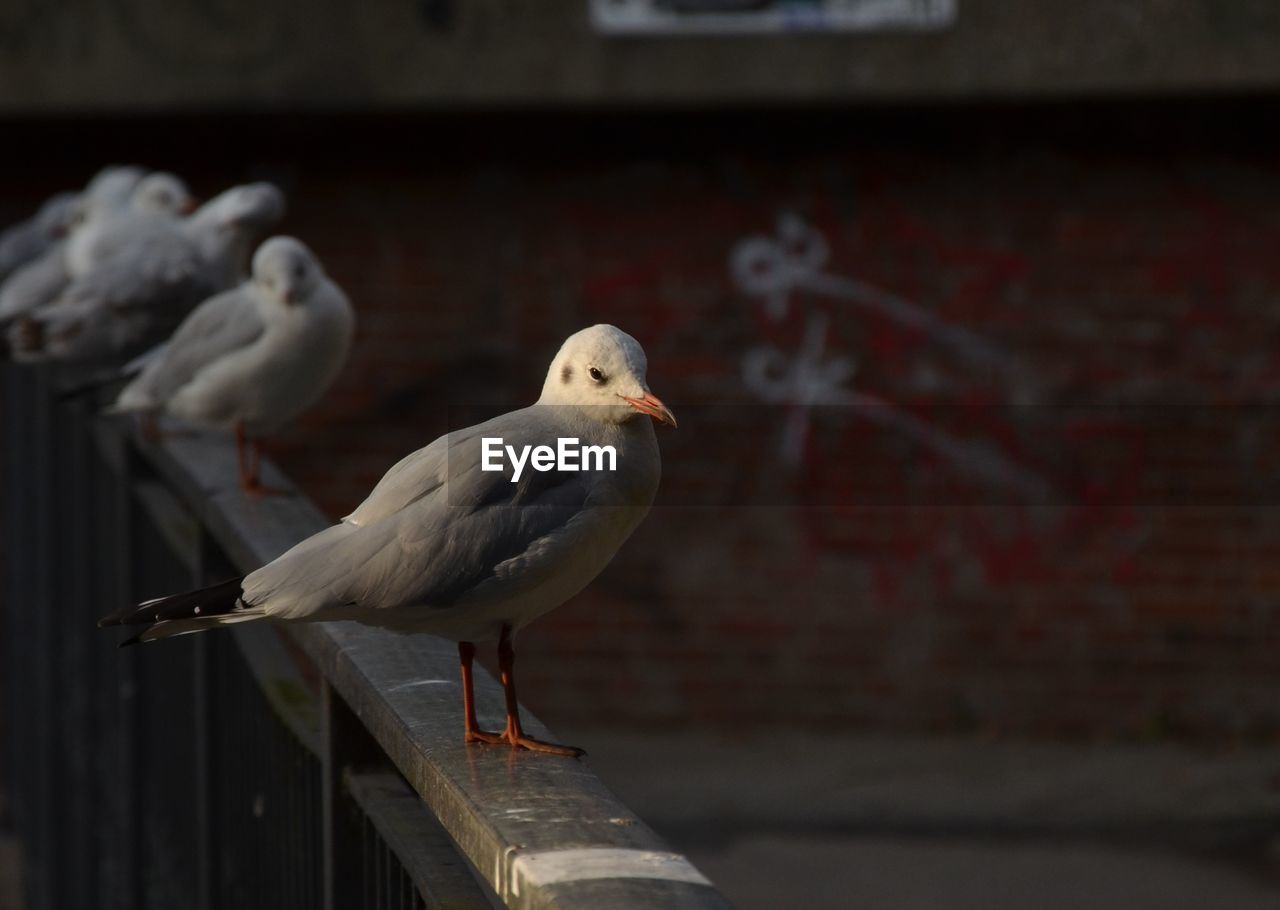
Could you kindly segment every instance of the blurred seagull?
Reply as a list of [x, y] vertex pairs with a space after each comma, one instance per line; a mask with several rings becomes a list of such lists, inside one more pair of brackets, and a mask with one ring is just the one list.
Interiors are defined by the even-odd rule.
[[75, 195], [66, 216], [67, 220], [61, 234], [38, 253], [16, 267], [0, 287], [0, 324], [6, 324], [17, 317], [51, 301], [65, 288], [70, 279], [66, 255], [70, 236], [109, 218], [128, 206], [132, 194], [145, 175], [145, 171], [135, 166], [110, 166], [98, 172], [81, 193]]
[[175, 175], [165, 172], [152, 172], [138, 181], [123, 206], [97, 207], [70, 233], [64, 254], [66, 270], [72, 279], [89, 274], [99, 263], [110, 259], [115, 250], [127, 245], [133, 233], [146, 229], [146, 222], [151, 218], [173, 219], [190, 213], [194, 207], [194, 201], [185, 183]]
[[248, 254], [257, 235], [284, 216], [284, 197], [276, 187], [265, 182], [231, 188], [183, 219], [143, 217], [131, 223], [131, 231], [113, 238], [103, 256], [86, 274], [74, 278], [55, 300], [19, 318], [9, 327], [8, 338], [15, 361], [80, 360], [116, 354], [169, 333], [194, 305], [242, 280]]
[[85, 216], [91, 218], [93, 210], [108, 211], [122, 207], [126, 204], [137, 185], [148, 173], [146, 169], [136, 165], [109, 165], [100, 170], [90, 181], [84, 190]]
[[315, 256], [303, 243], [291, 237], [277, 236], [263, 243], [254, 256], [251, 279], [202, 303], [184, 320], [171, 339], [131, 363], [138, 376], [122, 390], [111, 411], [170, 415], [207, 427], [234, 429], [236, 435], [241, 485], [247, 491], [264, 492], [257, 473], [260, 441], [316, 402], [342, 369], [349, 352], [354, 329], [354, 315], [346, 295], [325, 274]]
[[[405, 633], [429, 632], [458, 642], [463, 688], [464, 740], [574, 756], [582, 751], [533, 739], [521, 727], [514, 678], [513, 636], [529, 622], [568, 600], [599, 574], [650, 509], [659, 482], [660, 457], [651, 419], [675, 426], [672, 412], [648, 390], [645, 353], [633, 338], [610, 325], [597, 325], [570, 336], [554, 358], [537, 404], [443, 436], [395, 464], [356, 511], [251, 574], [202, 590], [148, 601], [105, 618], [99, 625], [146, 625], [127, 645], [256, 619], [278, 622], [352, 620]], [[495, 438], [510, 446], [555, 446], [558, 439], [576, 438], [582, 446], [614, 446], [617, 468], [529, 470], [516, 483], [510, 470], [492, 471], [482, 457], [483, 440]], [[470, 674], [476, 642], [496, 639], [508, 721], [500, 734], [478, 729]]]
[[6, 322], [54, 301], [74, 279], [90, 273], [98, 263], [109, 260], [116, 250], [129, 244], [143, 221], [155, 217], [171, 219], [190, 210], [192, 199], [184, 183], [172, 174], [156, 172], [144, 177], [133, 168], [112, 168], [97, 177], [78, 203], [67, 239], [48, 248], [42, 256], [18, 269], [0, 289], [0, 322]]
[[0, 281], [5, 279], [20, 267], [39, 258], [52, 246], [68, 233], [79, 214], [80, 206], [80, 194], [73, 192], [62, 192], [46, 200], [31, 218], [10, 227], [0, 234]]

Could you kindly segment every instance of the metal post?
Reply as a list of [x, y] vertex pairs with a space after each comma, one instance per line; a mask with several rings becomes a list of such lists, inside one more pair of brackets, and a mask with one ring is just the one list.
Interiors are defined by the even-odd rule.
[[[218, 669], [212, 653], [215, 647], [226, 642], [215, 642], [204, 636], [195, 636], [193, 661], [195, 726], [196, 788], [197, 910], [211, 910], [221, 905], [220, 884], [220, 815], [217, 803], [217, 783], [219, 771], [217, 757], [218, 714], [223, 708], [217, 677]], [[196, 549], [196, 563], [193, 574], [193, 584], [197, 587], [208, 585], [232, 573], [231, 566], [202, 527]]]
[[30, 481], [35, 495], [32, 527], [28, 530], [34, 543], [35, 583], [28, 609], [28, 644], [35, 658], [31, 682], [34, 701], [32, 738], [29, 744], [34, 774], [30, 792], [36, 808], [26, 840], [29, 876], [27, 880], [28, 899], [33, 910], [58, 907], [54, 862], [62, 803], [55, 772], [57, 757], [56, 739], [55, 668], [57, 661], [52, 628], [55, 613], [54, 580], [58, 569], [54, 559], [55, 539], [53, 481], [50, 463], [54, 455], [52, 406], [48, 378], [43, 372], [35, 377], [35, 410], [32, 431], [33, 448]]
[[29, 526], [34, 512], [34, 491], [30, 483], [34, 441], [31, 430], [34, 418], [33, 383], [30, 373], [9, 364], [5, 370], [7, 422], [6, 446], [8, 481], [6, 508], [9, 519], [6, 537], [8, 588], [4, 606], [6, 617], [3, 638], [5, 653], [5, 687], [8, 703], [5, 722], [7, 728], [6, 797], [10, 800], [8, 821], [20, 835], [29, 836], [39, 807], [33, 796], [32, 757], [30, 753], [32, 714], [26, 702], [32, 691], [26, 683], [33, 671], [34, 662], [26, 626], [31, 621], [28, 614], [34, 593], [32, 538]]
[[66, 890], [62, 906], [88, 909], [94, 901], [93, 817], [94, 789], [92, 761], [98, 746], [92, 739], [93, 728], [91, 707], [93, 672], [91, 635], [96, 632], [92, 611], [96, 600], [90, 583], [93, 557], [93, 504], [89, 479], [90, 463], [85, 402], [71, 402], [57, 407], [58, 451], [55, 491], [58, 551], [53, 562], [58, 584], [54, 641], [58, 654], [58, 681], [60, 685], [60, 789], [64, 795], [64, 811], [60, 826], [59, 878]]
[[322, 741], [323, 745], [322, 798], [324, 909], [340, 910], [361, 905], [361, 832], [347, 807], [344, 776], [348, 768], [378, 760], [380, 752], [368, 731], [339, 695], [325, 682], [322, 686]]
[[[138, 780], [142, 730], [138, 709], [140, 663], [135, 648], [119, 651], [118, 680], [118, 724], [114, 742], [115, 766], [119, 775], [115, 785], [117, 798], [114, 806], [117, 832], [116, 845], [118, 878], [115, 905], [122, 910], [141, 906], [143, 891], [140, 820], [141, 810], [141, 790]], [[136, 603], [138, 568], [135, 564], [136, 506], [132, 491], [134, 477], [137, 472], [136, 456], [124, 439], [117, 437], [119, 461], [114, 494], [116, 583], [115, 604]]]

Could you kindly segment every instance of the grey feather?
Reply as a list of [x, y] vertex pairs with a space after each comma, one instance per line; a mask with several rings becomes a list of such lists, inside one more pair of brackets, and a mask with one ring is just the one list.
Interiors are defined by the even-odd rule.
[[59, 241], [46, 250], [43, 255], [17, 268], [0, 287], [0, 322], [8, 322], [32, 312], [56, 299], [66, 287], [70, 279], [63, 255], [65, 241]]
[[38, 259], [69, 230], [80, 205], [79, 193], [63, 192], [48, 199], [33, 216], [24, 221], [10, 227], [0, 234], [0, 280], [5, 279], [20, 267]]
[[158, 409], [205, 366], [227, 353], [250, 344], [262, 334], [264, 327], [255, 303], [243, 285], [213, 296], [194, 309], [169, 340], [136, 359], [130, 365], [138, 375], [121, 393], [114, 409], [120, 411]]

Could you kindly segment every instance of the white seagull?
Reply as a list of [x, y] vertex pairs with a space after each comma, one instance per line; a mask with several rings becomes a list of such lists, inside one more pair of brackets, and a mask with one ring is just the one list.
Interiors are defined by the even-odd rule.
[[170, 173], [157, 171], [147, 175], [137, 182], [124, 205], [96, 204], [89, 209], [82, 223], [76, 226], [70, 234], [63, 255], [68, 276], [73, 279], [89, 274], [98, 264], [111, 258], [117, 250], [128, 245], [132, 234], [148, 229], [148, 219], [157, 218], [170, 220], [188, 214], [194, 209], [194, 200], [186, 184], [178, 177]]
[[271, 434], [316, 402], [340, 372], [349, 354], [354, 328], [354, 314], [345, 293], [326, 275], [311, 250], [293, 237], [277, 236], [263, 243], [254, 256], [251, 279], [202, 303], [184, 321], [170, 340], [132, 362], [139, 374], [121, 391], [111, 411], [150, 415], [167, 414], [201, 426], [235, 430], [242, 487], [251, 492], [264, 492], [257, 471], [261, 437]]
[[85, 274], [74, 278], [54, 301], [16, 319], [7, 334], [15, 361], [80, 360], [113, 355], [169, 333], [194, 305], [244, 279], [246, 259], [258, 234], [284, 216], [284, 197], [276, 187], [265, 182], [232, 188], [214, 198], [185, 219], [142, 217], [131, 223], [131, 231], [109, 244], [110, 251]]
[[[650, 418], [675, 426], [673, 414], [647, 387], [645, 354], [636, 340], [613, 326], [597, 325], [570, 336], [557, 353], [536, 404], [443, 436], [394, 465], [355, 511], [337, 524], [305, 540], [256, 572], [203, 590], [151, 600], [103, 619], [100, 625], [146, 625], [129, 643], [158, 639], [246, 621], [286, 622], [352, 620], [405, 633], [430, 633], [458, 642], [463, 690], [464, 740], [574, 756], [582, 750], [535, 740], [522, 732], [513, 672], [513, 637], [523, 626], [574, 596], [601, 572], [650, 509], [660, 478], [660, 455]], [[579, 446], [614, 447], [614, 471], [603, 458], [573, 471], [568, 464], [521, 472], [486, 469], [485, 439], [528, 453], [524, 446], [556, 448], [558, 440], [577, 440]], [[506, 696], [507, 722], [501, 734], [478, 729], [470, 675], [476, 641], [497, 640], [501, 677]]]
[[43, 203], [33, 216], [4, 230], [0, 235], [0, 281], [4, 280], [17, 269], [39, 258], [71, 230], [80, 209], [80, 195], [75, 192], [62, 192], [51, 197]]
[[100, 226], [130, 207], [134, 193], [146, 175], [142, 169], [132, 166], [110, 166], [99, 172], [82, 192], [73, 196], [65, 226], [60, 236], [26, 261], [16, 266], [0, 286], [0, 323], [6, 323], [52, 301], [66, 288], [72, 276], [68, 268], [68, 252], [73, 237], [82, 232], [97, 232]]

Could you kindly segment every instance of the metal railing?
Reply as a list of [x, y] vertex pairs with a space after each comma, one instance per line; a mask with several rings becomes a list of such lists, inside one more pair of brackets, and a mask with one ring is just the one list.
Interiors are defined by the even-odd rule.
[[[251, 570], [329, 523], [304, 496], [246, 498], [235, 486], [234, 452], [226, 441], [209, 435], [176, 435], [151, 444], [83, 398], [60, 399], [59, 391], [77, 381], [67, 370], [6, 368], [8, 594], [2, 615], [4, 774], [13, 828], [22, 843], [29, 908], [387, 908], [728, 907], [727, 900], [610, 793], [583, 762], [463, 745], [454, 646], [426, 636], [403, 637], [342, 622], [290, 627], [250, 626], [117, 651], [115, 634], [95, 628], [97, 618], [124, 604]], [[477, 667], [476, 692], [482, 714], [501, 715], [501, 689]], [[267, 463], [263, 480], [278, 488], [289, 482]], [[546, 731], [527, 711], [527, 727], [536, 735]]]

